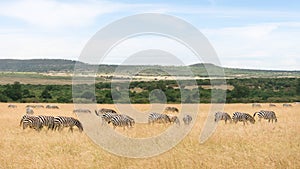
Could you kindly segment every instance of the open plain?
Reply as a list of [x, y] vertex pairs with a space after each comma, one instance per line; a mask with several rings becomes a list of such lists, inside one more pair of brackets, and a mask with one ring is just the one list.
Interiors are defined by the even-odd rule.
[[[142, 169], [167, 168], [171, 169], [192, 168], [300, 168], [300, 104], [292, 104], [292, 107], [282, 107], [282, 104], [276, 104], [276, 107], [269, 107], [268, 103], [262, 104], [262, 108], [252, 108], [251, 104], [226, 104], [223, 110], [231, 115], [237, 111], [245, 112], [253, 115], [254, 112], [262, 109], [275, 111], [278, 119], [278, 123], [269, 123], [264, 120], [252, 124], [244, 125], [240, 122], [236, 124], [225, 124], [224, 121], [220, 121], [217, 128], [212, 136], [203, 144], [199, 144], [199, 137], [210, 108], [211, 104], [199, 104], [199, 110], [196, 122], [191, 131], [179, 144], [172, 149], [164, 153], [154, 157], [148, 158], [129, 158], [117, 156], [106, 151], [97, 145], [84, 133], [78, 132], [77, 127], [72, 134], [66, 128], [61, 132], [44, 130], [37, 132], [28, 128], [24, 130], [19, 126], [20, 119], [25, 113], [25, 107], [29, 104], [12, 103], [18, 108], [8, 108], [9, 103], [0, 103], [0, 168], [100, 168], [115, 168]], [[148, 137], [154, 134], [160, 133], [168, 127], [160, 124], [156, 124], [152, 126], [147, 124], [137, 124], [131, 129], [126, 129], [124, 132], [122, 128], [115, 129], [121, 133], [133, 137]], [[54, 104], [59, 106], [59, 109], [50, 109], [42, 108], [34, 109], [36, 115], [49, 115], [56, 116], [60, 115], [76, 117], [73, 112], [74, 108], [74, 104]], [[150, 106], [146, 104], [132, 105], [142, 111], [146, 111]], [[114, 108], [114, 105], [98, 105], [98, 108]], [[180, 108], [180, 105], [171, 105]]]

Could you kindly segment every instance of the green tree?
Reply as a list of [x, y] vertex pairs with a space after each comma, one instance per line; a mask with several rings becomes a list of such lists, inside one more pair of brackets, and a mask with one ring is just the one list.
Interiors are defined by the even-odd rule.
[[6, 85], [6, 90], [5, 88], [4, 92], [6, 95], [6, 96], [10, 98], [14, 101], [21, 100], [22, 98], [22, 93], [21, 86], [20, 82], [13, 82], [15, 83], [11, 85], [7, 84], [9, 85]]
[[52, 97], [47, 88], [45, 88], [42, 92], [40, 97], [44, 99], [51, 99]]
[[297, 95], [300, 95], [300, 79], [297, 79], [297, 83], [296, 90]]

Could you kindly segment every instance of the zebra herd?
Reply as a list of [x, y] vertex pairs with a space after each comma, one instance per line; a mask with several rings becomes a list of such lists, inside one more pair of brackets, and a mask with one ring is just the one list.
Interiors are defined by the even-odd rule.
[[249, 113], [235, 112], [234, 111], [232, 118], [231, 117], [228, 113], [224, 112], [217, 112], [215, 113], [215, 117], [214, 121], [217, 122], [221, 120], [224, 120], [226, 125], [227, 121], [236, 123], [239, 122], [243, 122], [244, 125], [249, 123], [248, 122], [248, 121], [253, 124], [255, 123], [255, 121], [254, 116], [255, 118], [256, 114], [259, 119], [260, 122], [262, 118], [263, 119], [268, 120], [268, 122], [272, 122], [273, 124], [273, 121], [277, 122], [277, 118], [275, 112], [273, 111], [268, 111], [262, 110], [258, 112], [255, 112], [252, 117]]
[[83, 131], [83, 127], [80, 121], [72, 117], [60, 116], [54, 116], [56, 117], [50, 116], [40, 115], [36, 116], [25, 114], [27, 115], [23, 115], [20, 121], [20, 126], [24, 127], [23, 128], [23, 130], [27, 128], [28, 127], [33, 129], [37, 131], [41, 131], [43, 127], [47, 127], [48, 131], [50, 129], [55, 131], [56, 130], [60, 131], [64, 129], [62, 128], [69, 127], [69, 131], [73, 132], [73, 127], [76, 126], [79, 130], [81, 132]]
[[[113, 126], [115, 130], [116, 127], [123, 127], [123, 129], [128, 128], [132, 128], [135, 124], [135, 120], [131, 117], [127, 115], [123, 114], [118, 114], [115, 110], [104, 108], [103, 108], [99, 110], [95, 110], [95, 114], [100, 117], [101, 117], [102, 121], [102, 125], [105, 124], [110, 124], [110, 122]], [[178, 117], [178, 116], [168, 114], [154, 113], [150, 113], [148, 117], [148, 124], [161, 123], [166, 124], [168, 123], [173, 124], [180, 125], [180, 121]], [[186, 115], [183, 117], [183, 121], [185, 125], [189, 125], [191, 123], [192, 119], [191, 115]], [[167, 111], [172, 111], [177, 109], [172, 109], [168, 108]]]

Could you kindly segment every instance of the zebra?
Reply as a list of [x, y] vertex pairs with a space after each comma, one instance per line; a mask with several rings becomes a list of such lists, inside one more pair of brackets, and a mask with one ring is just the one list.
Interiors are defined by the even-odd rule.
[[42, 105], [35, 105], [35, 108], [44, 108], [44, 106]]
[[189, 125], [191, 123], [192, 119], [193, 118], [189, 115], [186, 115], [183, 117], [183, 121], [185, 125]]
[[257, 103], [253, 103], [252, 106], [252, 108], [257, 107], [262, 107], [261, 104]]
[[77, 109], [73, 110], [73, 113], [90, 113], [92, 112], [88, 109]]
[[56, 130], [56, 128], [59, 132], [60, 131], [65, 127], [69, 127], [69, 131], [73, 132], [73, 127], [76, 126], [79, 130], [81, 132], [83, 131], [83, 127], [80, 121], [72, 117], [59, 116], [55, 116], [57, 117], [54, 117], [54, 130]]
[[20, 127], [23, 123], [23, 130], [27, 128], [28, 127], [35, 129], [36, 131], [40, 131], [42, 127], [42, 124], [40, 120], [37, 116], [27, 115], [28, 114], [24, 115], [23, 115], [20, 122]]
[[284, 107], [292, 107], [292, 105], [288, 103], [284, 103], [283, 106]]
[[272, 124], [274, 119], [275, 122], [277, 122], [277, 118], [275, 112], [273, 111], [266, 111], [262, 110], [258, 112], [256, 112], [254, 113], [253, 118], [254, 118], [256, 114], [257, 114], [257, 115], [259, 119], [260, 122], [262, 118], [265, 119], [267, 119], [269, 123], [272, 119]]
[[103, 125], [106, 121], [108, 123], [111, 119], [113, 117], [117, 115], [117, 113], [108, 112], [103, 114], [98, 114], [97, 111], [95, 111], [96, 115], [101, 117], [102, 121], [102, 123]]
[[168, 115], [164, 114], [155, 113], [151, 113], [148, 117], [148, 124], [149, 124], [153, 123], [152, 124], [156, 122], [159, 123], [167, 123], [169, 122], [170, 124], [171, 120]]
[[276, 107], [276, 105], [271, 103], [270, 102], [269, 107]]
[[26, 109], [26, 114], [34, 114], [34, 112], [32, 108], [28, 107]]
[[229, 114], [225, 112], [217, 112], [215, 113], [215, 117], [214, 121], [217, 122], [221, 120], [224, 120], [226, 125], [227, 121], [230, 121], [231, 124], [232, 120]]
[[165, 110], [165, 112], [173, 112], [178, 113], [180, 111], [175, 107], [166, 107]]
[[55, 105], [47, 105], [46, 108], [49, 109], [59, 109], [59, 107]]
[[109, 123], [107, 124], [112, 123], [115, 130], [116, 127], [123, 127], [124, 130], [126, 126], [128, 129], [129, 127], [133, 127], [135, 123], [134, 119], [127, 115], [121, 114], [117, 114], [111, 118], [108, 122]]
[[9, 103], [8, 108], [17, 108], [17, 105], [10, 104]]
[[117, 112], [116, 111], [112, 109], [102, 108], [103, 109], [99, 109], [98, 112], [95, 110], [96, 114], [100, 114], [109, 113], [113, 113], [117, 114]]
[[237, 123], [238, 121], [242, 121], [245, 126], [245, 123], [249, 124], [246, 122], [249, 121], [253, 124], [255, 123], [255, 120], [250, 114], [238, 112], [235, 112], [233, 115], [232, 119], [234, 123]]
[[41, 127], [43, 127], [43, 126], [48, 127], [48, 131], [49, 129], [53, 130], [54, 128], [54, 118], [53, 116], [49, 116], [39, 115], [40, 116], [36, 116], [38, 117], [40, 121], [42, 126]]
[[168, 115], [171, 123], [176, 123], [174, 124], [180, 125], [180, 121], [178, 117], [177, 116], [169, 115]]

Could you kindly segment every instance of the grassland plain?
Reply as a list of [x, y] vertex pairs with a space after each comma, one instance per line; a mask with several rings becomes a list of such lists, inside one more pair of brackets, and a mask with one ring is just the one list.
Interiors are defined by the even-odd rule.
[[[262, 108], [252, 108], [250, 104], [225, 104], [225, 111], [232, 115], [233, 112], [238, 111], [246, 112], [252, 114], [259, 109], [274, 110], [277, 114], [278, 118], [278, 122], [273, 124], [266, 121], [259, 122], [243, 126], [242, 123], [225, 125], [224, 121], [220, 121], [214, 134], [203, 144], [199, 144], [199, 136], [211, 104], [200, 104], [200, 111], [197, 118], [196, 123], [189, 135], [185, 138], [174, 148], [158, 156], [142, 159], [133, 159], [114, 155], [105, 151], [98, 146], [83, 133], [79, 133], [76, 129], [73, 134], [65, 129], [61, 132], [55, 132], [43, 130], [39, 133], [29, 129], [23, 130], [19, 125], [20, 118], [25, 112], [25, 106], [28, 104], [16, 104], [18, 107], [14, 109], [8, 107], [9, 103], [0, 103], [0, 168], [71, 168], [113, 168], [144, 169], [165, 168], [170, 169], [193, 168], [300, 168], [300, 104], [295, 104], [290, 108], [283, 108], [281, 103], [271, 108], [266, 104], [262, 104]], [[138, 124], [133, 128], [128, 130], [116, 129], [123, 134], [135, 137], [142, 137], [151, 135], [157, 131], [163, 131], [165, 127], [159, 124], [152, 126], [145, 124]], [[57, 110], [47, 109], [35, 109], [35, 114], [76, 116], [73, 112], [74, 106], [71, 104], [56, 104], [61, 108]], [[144, 111], [149, 108], [149, 105], [132, 105], [139, 109]], [[98, 107], [114, 108], [114, 105], [98, 105]], [[180, 108], [180, 105], [171, 105], [176, 107]]]

